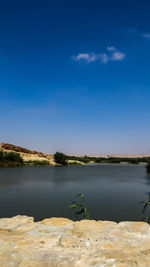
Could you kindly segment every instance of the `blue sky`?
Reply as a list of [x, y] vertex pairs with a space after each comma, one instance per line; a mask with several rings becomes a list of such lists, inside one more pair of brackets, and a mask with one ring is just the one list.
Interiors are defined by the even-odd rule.
[[150, 96], [150, 22], [149, 15], [150, 1], [115, 1], [108, 0], [102, 1], [90, 0], [61, 0], [49, 1], [43, 0], [37, 1], [29, 0], [15, 1], [6, 0], [0, 2], [0, 142], [7, 142], [50, 153], [57, 151], [68, 153], [97, 154], [103, 153], [107, 154], [116, 153], [150, 153], [150, 106], [149, 102]]

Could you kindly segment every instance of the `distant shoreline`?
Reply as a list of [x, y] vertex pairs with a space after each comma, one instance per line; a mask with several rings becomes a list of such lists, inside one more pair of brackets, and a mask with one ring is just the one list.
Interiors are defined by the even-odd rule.
[[[29, 149], [14, 145], [13, 144], [1, 143], [0, 146], [0, 150], [1, 154], [0, 158], [0, 166], [6, 167], [11, 166], [39, 166], [50, 165], [54, 166], [65, 165], [85, 165], [89, 163], [122, 163], [135, 164], [146, 163], [149, 159], [150, 161], [150, 154], [114, 154], [106, 155], [102, 154], [90, 155], [68, 154], [64, 154], [60, 152], [55, 153], [54, 155], [30, 150]], [[58, 158], [56, 161], [56, 153]], [[62, 160], [63, 157], [63, 162]]]
[[89, 157], [93, 157], [98, 158], [102, 157], [105, 158], [112, 158], [110, 157], [119, 158], [143, 158], [150, 157], [150, 154], [106, 154], [108, 155], [104, 154], [67, 154], [67, 156], [82, 157], [86, 156], [85, 155]]

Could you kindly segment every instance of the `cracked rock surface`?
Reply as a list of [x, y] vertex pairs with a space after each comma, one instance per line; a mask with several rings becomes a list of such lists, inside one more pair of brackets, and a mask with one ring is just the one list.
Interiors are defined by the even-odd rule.
[[18, 215], [11, 218], [4, 218], [0, 219], [0, 267], [72, 267], [80, 266], [87, 267], [93, 266], [98, 267], [105, 267], [109, 266], [116, 267], [150, 267], [150, 227], [147, 223], [141, 222], [124, 222], [118, 223], [107, 221], [84, 220], [75, 222], [65, 218], [50, 218], [36, 223], [32, 217]]

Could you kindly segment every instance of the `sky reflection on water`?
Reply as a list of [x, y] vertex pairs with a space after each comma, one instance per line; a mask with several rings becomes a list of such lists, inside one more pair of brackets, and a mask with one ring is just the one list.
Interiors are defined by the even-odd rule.
[[94, 219], [99, 219], [119, 221], [126, 220], [141, 220], [141, 207], [137, 204], [141, 201], [147, 199], [147, 195], [150, 191], [150, 176], [146, 174], [146, 169], [144, 165], [97, 164], [97, 165], [78, 166], [56, 167], [47, 166], [33, 167], [9, 168], [0, 168], [0, 217], [9, 217], [18, 214], [24, 214], [34, 216], [37, 221], [46, 217], [59, 216], [72, 218], [68, 208], [68, 206], [74, 199], [75, 195], [81, 192], [85, 194], [87, 206], [90, 214], [90, 217]]

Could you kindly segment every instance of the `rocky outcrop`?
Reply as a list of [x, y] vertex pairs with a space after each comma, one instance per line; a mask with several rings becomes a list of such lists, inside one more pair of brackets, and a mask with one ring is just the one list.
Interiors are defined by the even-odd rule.
[[88, 267], [92, 266], [99, 267], [105, 267], [109, 266], [116, 267], [150, 267], [150, 227], [147, 223], [141, 222], [124, 222], [118, 223], [107, 221], [101, 221], [87, 220], [75, 222], [64, 218], [51, 218], [38, 222], [34, 222], [32, 217], [22, 216], [17, 216], [12, 218], [6, 218], [0, 219], [0, 266], [5, 267], [9, 266], [16, 267], [16, 266], [23, 267], [75, 267], [79, 266], [84, 267]]

